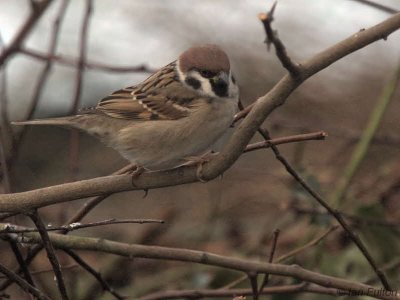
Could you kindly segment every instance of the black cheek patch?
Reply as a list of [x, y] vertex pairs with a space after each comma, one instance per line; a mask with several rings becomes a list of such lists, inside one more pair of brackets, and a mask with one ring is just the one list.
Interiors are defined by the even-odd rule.
[[192, 87], [194, 89], [199, 89], [201, 85], [200, 81], [192, 77], [188, 77], [185, 79], [185, 83]]
[[210, 80], [211, 86], [213, 91], [217, 96], [222, 97], [227, 97], [228, 95], [228, 86], [226, 82], [221, 80], [215, 81]]

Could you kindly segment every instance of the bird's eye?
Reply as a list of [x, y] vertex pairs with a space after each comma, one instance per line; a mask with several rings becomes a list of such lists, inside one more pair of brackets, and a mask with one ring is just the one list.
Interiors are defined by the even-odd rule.
[[199, 70], [200, 75], [205, 78], [211, 78], [217, 75], [217, 72], [215, 72], [207, 70]]

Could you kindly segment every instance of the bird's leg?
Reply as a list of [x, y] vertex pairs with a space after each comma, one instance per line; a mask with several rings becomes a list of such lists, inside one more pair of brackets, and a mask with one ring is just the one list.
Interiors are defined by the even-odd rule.
[[211, 159], [217, 155], [218, 155], [218, 152], [214, 152], [211, 150], [200, 156], [193, 156], [185, 157], [186, 163], [182, 164], [185, 166], [190, 166], [197, 165], [196, 175], [199, 181], [204, 183], [208, 181], [204, 179], [202, 175], [203, 168], [203, 164], [207, 162], [211, 161]]

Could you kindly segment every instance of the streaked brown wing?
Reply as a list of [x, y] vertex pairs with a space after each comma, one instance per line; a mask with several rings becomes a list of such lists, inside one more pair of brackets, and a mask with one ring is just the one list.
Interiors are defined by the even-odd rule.
[[[160, 70], [138, 85], [116, 91], [109, 96], [101, 100], [97, 106], [96, 109], [112, 117], [125, 119], [146, 120], [169, 120], [182, 118], [188, 115], [190, 103], [194, 98], [194, 93], [182, 85], [177, 81], [174, 69], [175, 61]], [[187, 101], [181, 101], [182, 97]]]

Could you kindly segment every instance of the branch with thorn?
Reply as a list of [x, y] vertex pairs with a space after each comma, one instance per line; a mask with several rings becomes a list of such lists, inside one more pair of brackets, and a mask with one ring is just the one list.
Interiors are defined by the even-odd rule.
[[282, 65], [293, 77], [297, 77], [301, 75], [301, 65], [294, 63], [288, 55], [285, 47], [281, 40], [278, 37], [277, 32], [273, 30], [271, 25], [274, 19], [274, 14], [277, 4], [275, 1], [268, 13], [261, 13], [257, 16], [262, 23], [264, 27], [266, 35], [265, 43], [267, 44], [267, 49], [269, 50], [272, 43], [275, 48], [277, 57], [278, 57]]

